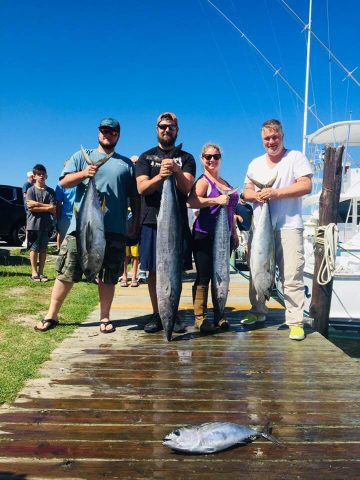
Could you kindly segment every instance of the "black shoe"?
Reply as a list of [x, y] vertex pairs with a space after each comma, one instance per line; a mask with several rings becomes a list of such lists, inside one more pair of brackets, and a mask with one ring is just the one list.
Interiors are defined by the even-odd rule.
[[151, 319], [144, 327], [144, 331], [147, 333], [155, 333], [159, 331], [163, 330], [163, 326], [159, 315], [158, 313], [154, 313], [151, 317]]
[[185, 333], [187, 329], [185, 323], [181, 321], [177, 316], [174, 325], [173, 332], [176, 333]]

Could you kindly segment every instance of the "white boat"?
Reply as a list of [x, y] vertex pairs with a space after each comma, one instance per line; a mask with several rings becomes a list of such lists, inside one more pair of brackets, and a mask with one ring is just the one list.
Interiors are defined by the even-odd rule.
[[[328, 125], [308, 136], [309, 145], [345, 145], [343, 161], [344, 165], [343, 169], [342, 186], [340, 197], [338, 229], [339, 235], [335, 258], [335, 270], [333, 278], [333, 288], [329, 320], [334, 325], [344, 324], [358, 326], [360, 325], [360, 195], [360, 168], [350, 166], [345, 158], [348, 147], [360, 146], [360, 121], [345, 121]], [[303, 199], [303, 207], [313, 208], [312, 214], [304, 221], [305, 265], [304, 276], [305, 290], [305, 311], [309, 311], [311, 301], [314, 266], [314, 242], [315, 234], [318, 224], [318, 207], [320, 192], [316, 192]], [[316, 180], [323, 173], [315, 168], [315, 190], [320, 185]]]

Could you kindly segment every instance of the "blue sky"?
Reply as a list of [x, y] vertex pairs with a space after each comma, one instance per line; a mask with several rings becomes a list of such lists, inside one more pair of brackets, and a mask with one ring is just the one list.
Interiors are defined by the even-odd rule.
[[[138, 154], [156, 144], [155, 120], [158, 114], [167, 109], [178, 114], [180, 124], [179, 141], [198, 159], [201, 146], [208, 141], [219, 143], [223, 149], [222, 176], [235, 185], [242, 184], [248, 161], [263, 152], [259, 132], [261, 123], [270, 117], [283, 120], [287, 147], [301, 149], [303, 114], [302, 105], [233, 27], [205, 0], [183, 0], [175, 2], [162, 2], [158, 0], [121, 0], [102, 3], [95, 0], [50, 2], [35, 0], [4, 1], [0, 3], [2, 22], [0, 36], [2, 71], [0, 79], [1, 102], [0, 119], [1, 125], [0, 146], [3, 164], [1, 183], [22, 185], [27, 171], [36, 163], [44, 163], [49, 172], [48, 185], [55, 186], [64, 161], [83, 144], [86, 148], [97, 147], [97, 124], [103, 116], [114, 116], [122, 124], [122, 136], [117, 150], [124, 155]], [[212, 0], [230, 18], [281, 72], [303, 98], [306, 46], [302, 27], [278, 0]], [[342, 81], [346, 75], [335, 63], [329, 63], [327, 53], [313, 40], [310, 98], [310, 104], [316, 103], [316, 109], [323, 123], [348, 119], [350, 110], [353, 119], [360, 119], [360, 88], [351, 81]], [[359, 4], [358, 0], [313, 0], [313, 29], [322, 40], [330, 45], [336, 56], [351, 70], [360, 64], [360, 37], [358, 33]], [[288, 0], [288, 5], [306, 22], [308, 14], [308, 0]], [[320, 126], [309, 116], [308, 134]], [[360, 82], [360, 70], [354, 74]]]

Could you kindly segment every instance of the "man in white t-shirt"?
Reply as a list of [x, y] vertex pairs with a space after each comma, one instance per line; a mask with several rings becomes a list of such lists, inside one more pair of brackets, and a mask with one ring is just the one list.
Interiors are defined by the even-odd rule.
[[[254, 203], [254, 219], [255, 227], [260, 214], [262, 203], [269, 202], [271, 216], [275, 237], [275, 247], [276, 263], [279, 269], [280, 277], [283, 287], [286, 311], [285, 315], [286, 323], [290, 328], [289, 338], [295, 340], [303, 340], [305, 337], [303, 325], [304, 291], [303, 277], [304, 259], [302, 210], [302, 197], [312, 191], [312, 169], [309, 161], [301, 152], [284, 148], [284, 135], [281, 123], [277, 120], [272, 119], [265, 122], [262, 126], [261, 132], [263, 143], [266, 153], [254, 159], [249, 165], [245, 182], [244, 199]], [[253, 307], [240, 323], [247, 325], [265, 321], [267, 310], [266, 306], [257, 301], [253, 286], [250, 279], [250, 300]], [[265, 184], [277, 174], [273, 187], [260, 189], [251, 182], [248, 177]]]

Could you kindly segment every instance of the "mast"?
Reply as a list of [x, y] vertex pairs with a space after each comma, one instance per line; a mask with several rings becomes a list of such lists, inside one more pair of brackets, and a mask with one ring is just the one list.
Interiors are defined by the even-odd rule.
[[303, 133], [302, 153], [305, 154], [306, 150], [307, 121], [308, 119], [308, 96], [309, 84], [310, 62], [310, 51], [311, 35], [312, 13], [312, 0], [309, 0], [309, 16], [308, 25], [304, 28], [307, 28], [308, 32], [307, 39], [307, 48], [306, 67], [305, 84], [304, 107]]

